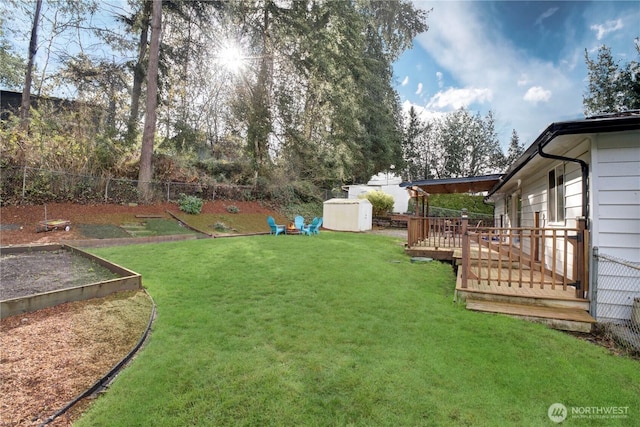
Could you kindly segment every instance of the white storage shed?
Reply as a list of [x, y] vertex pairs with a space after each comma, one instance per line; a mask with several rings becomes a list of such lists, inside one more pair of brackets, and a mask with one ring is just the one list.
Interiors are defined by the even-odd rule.
[[331, 199], [324, 202], [323, 207], [323, 227], [331, 230], [340, 231], [354, 231], [352, 232], [364, 231], [372, 229], [372, 205], [367, 199]]

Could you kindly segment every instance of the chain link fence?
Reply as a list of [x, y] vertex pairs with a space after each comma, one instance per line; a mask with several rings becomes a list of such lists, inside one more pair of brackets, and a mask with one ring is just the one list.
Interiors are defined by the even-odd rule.
[[[50, 202], [64, 202], [71, 201], [83, 203], [135, 203], [140, 201], [140, 197], [137, 180], [115, 178], [107, 176], [94, 176], [74, 174], [58, 171], [25, 167], [19, 168], [0, 169], [0, 201], [2, 205], [19, 203], [40, 204]], [[257, 197], [253, 186], [246, 186], [215, 183], [190, 183], [170, 181], [152, 181], [151, 185], [152, 193], [152, 202], [177, 201], [181, 194], [196, 196], [205, 200], [212, 200], [216, 198], [239, 200], [253, 200]]]
[[598, 247], [593, 247], [593, 269], [593, 300], [595, 304], [592, 310], [594, 316], [598, 321], [604, 332], [606, 337], [612, 339], [624, 348], [634, 353], [640, 353], [640, 263], [634, 263], [601, 253]]

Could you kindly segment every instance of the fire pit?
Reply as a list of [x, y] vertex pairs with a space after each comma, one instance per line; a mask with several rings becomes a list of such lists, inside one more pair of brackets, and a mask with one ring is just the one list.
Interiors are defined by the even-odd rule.
[[285, 231], [285, 233], [288, 234], [298, 234], [300, 233], [299, 228], [298, 230], [293, 222], [291, 222], [286, 226]]

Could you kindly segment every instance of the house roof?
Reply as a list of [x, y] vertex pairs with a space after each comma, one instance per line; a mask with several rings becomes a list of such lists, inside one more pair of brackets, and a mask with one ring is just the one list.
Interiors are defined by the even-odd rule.
[[490, 175], [471, 177], [449, 178], [421, 180], [401, 183], [399, 187], [417, 187], [425, 192], [433, 194], [464, 193], [471, 192], [475, 193], [480, 192], [487, 191], [496, 185], [500, 181], [501, 174]]
[[580, 120], [560, 122], [556, 122], [549, 125], [527, 149], [507, 170], [502, 177], [488, 192], [487, 198], [489, 198], [501, 188], [526, 165], [535, 158], [540, 155], [539, 152], [557, 138], [564, 135], [575, 135], [617, 132], [640, 129], [640, 109], [627, 112], [596, 116]]

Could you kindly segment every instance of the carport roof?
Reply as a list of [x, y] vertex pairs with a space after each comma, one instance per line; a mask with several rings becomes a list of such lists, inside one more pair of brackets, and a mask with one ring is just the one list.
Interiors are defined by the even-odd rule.
[[481, 176], [421, 180], [401, 183], [399, 187], [405, 187], [412, 188], [416, 187], [427, 193], [434, 194], [467, 193], [477, 193], [487, 191], [493, 188], [500, 180], [503, 174], [494, 174]]

